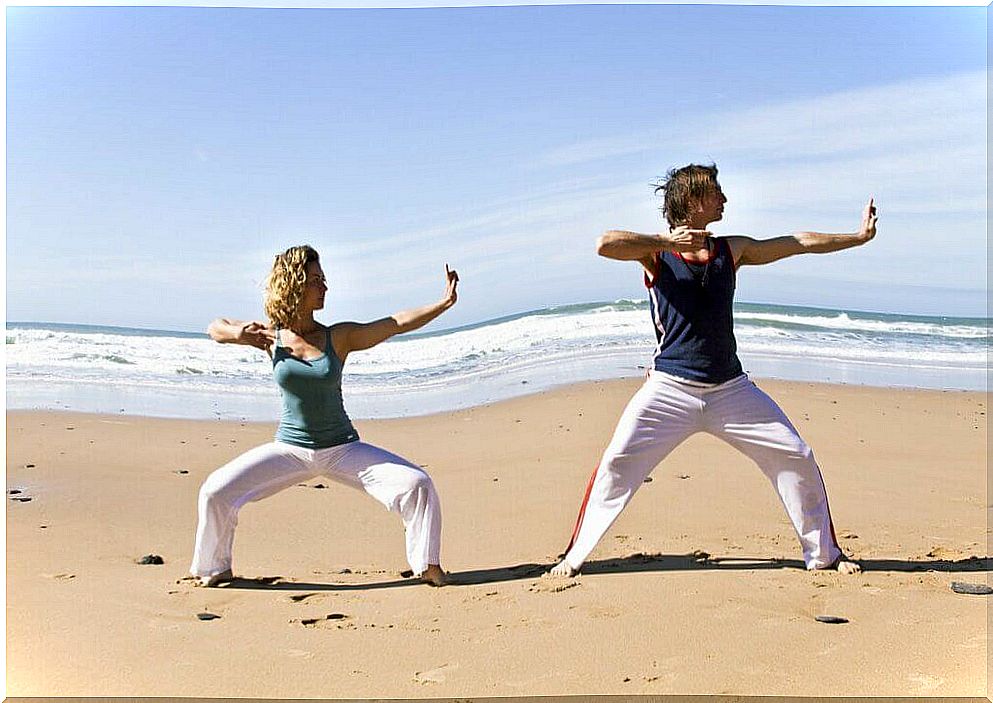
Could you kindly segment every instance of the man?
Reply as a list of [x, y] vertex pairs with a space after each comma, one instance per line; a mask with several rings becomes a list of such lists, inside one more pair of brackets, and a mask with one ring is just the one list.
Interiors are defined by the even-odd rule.
[[639, 262], [643, 267], [658, 344], [647, 380], [627, 406], [587, 490], [572, 539], [561, 562], [550, 572], [555, 575], [573, 576], [649, 474], [678, 445], [696, 431], [704, 431], [721, 438], [756, 462], [775, 487], [797, 532], [807, 569], [835, 569], [848, 575], [862, 570], [842, 554], [834, 533], [824, 485], [812, 453], [778, 405], [749, 380], [737, 358], [731, 309], [738, 267], [766, 264], [795, 254], [831, 252], [863, 244], [874, 238], [877, 218], [872, 198], [866, 206], [859, 232], [835, 234], [803, 232], [762, 241], [745, 236], [713, 237], [706, 226], [722, 219], [726, 199], [717, 180], [717, 166], [691, 165], [671, 171], [657, 190], [664, 194], [663, 212], [670, 227], [667, 233], [652, 235], [610, 230], [597, 241], [598, 254], [608, 258]]

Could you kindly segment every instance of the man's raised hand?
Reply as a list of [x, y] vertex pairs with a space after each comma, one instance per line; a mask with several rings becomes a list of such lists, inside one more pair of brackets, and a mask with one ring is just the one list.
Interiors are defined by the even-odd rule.
[[677, 252], [689, 252], [698, 251], [707, 247], [707, 238], [711, 236], [711, 232], [707, 230], [693, 229], [687, 226], [681, 225], [670, 230], [668, 234], [661, 235], [661, 238], [667, 243], [667, 248]]

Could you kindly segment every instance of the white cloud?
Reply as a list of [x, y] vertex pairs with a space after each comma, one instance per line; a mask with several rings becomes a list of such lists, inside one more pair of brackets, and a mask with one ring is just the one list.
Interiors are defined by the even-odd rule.
[[770, 104], [731, 112], [682, 116], [678, 122], [662, 124], [658, 129], [635, 135], [587, 141], [556, 148], [538, 157], [537, 164], [551, 167], [564, 166], [634, 154], [685, 149], [685, 144], [693, 144], [699, 152], [739, 157], [774, 158], [826, 157], [854, 153], [873, 154], [890, 153], [909, 144], [940, 144], [950, 147], [985, 144], [986, 106], [986, 72], [977, 71], [936, 78], [917, 79], [884, 86], [856, 89], [817, 97]]

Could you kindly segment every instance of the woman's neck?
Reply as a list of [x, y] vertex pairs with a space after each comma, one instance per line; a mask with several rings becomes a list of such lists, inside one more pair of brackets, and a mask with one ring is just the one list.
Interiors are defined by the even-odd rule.
[[304, 336], [315, 331], [321, 327], [321, 326], [314, 318], [312, 313], [297, 318], [288, 325], [288, 329], [300, 336]]

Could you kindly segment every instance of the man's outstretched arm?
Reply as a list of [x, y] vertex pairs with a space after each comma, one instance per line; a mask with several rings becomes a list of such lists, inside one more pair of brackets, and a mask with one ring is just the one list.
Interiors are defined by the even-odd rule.
[[737, 265], [757, 265], [770, 263], [793, 255], [809, 253], [827, 253], [861, 245], [871, 240], [876, 233], [877, 212], [871, 197], [863, 213], [861, 225], [858, 231], [853, 233], [835, 233], [801, 232], [765, 240], [758, 240], [744, 236], [727, 237]]

